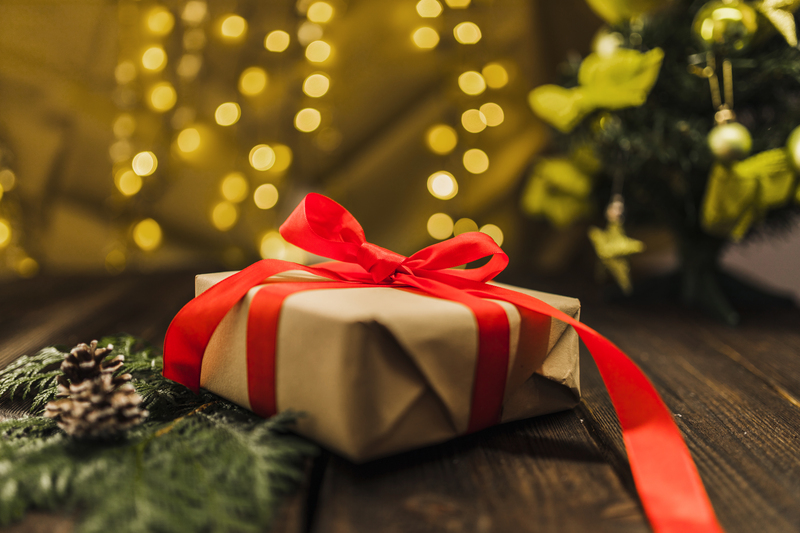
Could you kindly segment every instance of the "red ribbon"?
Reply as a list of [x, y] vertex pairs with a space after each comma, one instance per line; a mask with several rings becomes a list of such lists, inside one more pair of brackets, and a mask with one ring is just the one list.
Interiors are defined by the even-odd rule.
[[[362, 227], [344, 207], [321, 195], [309, 194], [279, 229], [286, 240], [310, 252], [339, 261], [310, 267], [277, 260], [263, 260], [220, 282], [190, 302], [178, 313], [167, 331], [164, 349], [164, 376], [199, 391], [202, 359], [209, 340], [222, 319], [253, 287], [264, 284], [269, 277], [282, 272], [301, 270], [327, 278], [333, 282], [270, 283], [255, 294], [248, 318], [248, 382], [251, 405], [256, 413], [267, 416], [275, 413], [275, 349], [281, 305], [286, 296], [299, 291], [326, 288], [387, 286], [459, 302], [469, 307], [478, 319], [479, 344], [468, 432], [499, 423], [508, 362], [508, 324], [505, 312], [494, 300], [508, 301], [521, 309], [551, 317], [573, 326], [595, 359], [619, 419], [633, 475], [645, 513], [656, 533], [722, 532], [693, 460], [669, 411], [643, 372], [616, 346], [594, 330], [536, 298], [486, 283], [504, 269], [509, 259], [490, 237], [481, 233], [467, 233], [423, 249], [408, 258], [367, 242]], [[481, 267], [464, 271], [452, 268], [490, 256], [490, 261]]]

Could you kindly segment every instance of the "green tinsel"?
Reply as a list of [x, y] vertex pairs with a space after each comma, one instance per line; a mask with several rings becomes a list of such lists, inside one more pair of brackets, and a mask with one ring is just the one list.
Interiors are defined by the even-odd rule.
[[30, 508], [78, 513], [77, 532], [228, 531], [263, 531], [272, 521], [279, 499], [303, 477], [305, 459], [317, 453], [316, 446], [287, 432], [297, 417], [286, 412], [267, 420], [206, 391], [197, 396], [185, 387], [161, 377], [162, 357], [149, 347], [137, 349], [137, 339], [126, 335], [100, 339], [100, 345], [115, 345], [109, 358], [121, 353], [126, 359], [121, 371], [133, 374], [133, 383], [150, 415], [146, 421], [117, 440], [102, 442], [73, 440], [60, 431], [53, 420], [41, 416], [45, 403], [55, 397], [57, 369], [65, 354], [58, 348], [46, 348], [32, 356], [24, 356], [0, 372], [0, 394], [5, 400], [33, 398], [30, 416], [0, 422], [0, 526], [20, 519]]

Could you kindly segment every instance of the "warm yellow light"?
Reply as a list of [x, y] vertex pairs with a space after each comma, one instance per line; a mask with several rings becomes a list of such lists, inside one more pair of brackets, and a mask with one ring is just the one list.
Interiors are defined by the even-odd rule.
[[232, 172], [224, 177], [220, 185], [220, 189], [223, 196], [226, 200], [236, 203], [243, 201], [247, 197], [249, 188], [248, 181], [242, 173], [238, 172]]
[[324, 32], [323, 28], [318, 24], [309, 21], [305, 21], [300, 26], [297, 31], [298, 42], [303, 46], [307, 46], [311, 42], [322, 39]]
[[194, 25], [200, 24], [205, 19], [207, 12], [207, 5], [205, 1], [201, 0], [191, 0], [186, 3], [183, 11], [181, 17], [187, 23]]
[[133, 229], [133, 238], [138, 247], [145, 251], [150, 251], [154, 250], [160, 246], [162, 239], [162, 231], [160, 226], [156, 221], [151, 218], [147, 218], [137, 223]]
[[147, 19], [147, 27], [152, 34], [159, 36], [164, 36], [170, 33], [174, 26], [174, 17], [172, 13], [161, 5], [150, 10]]
[[429, 148], [435, 153], [441, 155], [445, 155], [451, 152], [457, 144], [458, 139], [456, 131], [452, 127], [442, 124], [437, 124], [428, 129], [426, 133], [426, 142]]
[[296, 129], [302, 132], [310, 132], [316, 130], [319, 126], [321, 122], [321, 114], [317, 109], [311, 108], [304, 108], [297, 113], [294, 121]]
[[286, 50], [290, 43], [290, 36], [287, 32], [280, 30], [276, 30], [271, 32], [266, 36], [264, 45], [267, 50], [273, 52], [282, 52]]
[[461, 218], [455, 223], [453, 232], [455, 236], [465, 233], [470, 232], [474, 232], [478, 231], [478, 225], [472, 220], [468, 218]]
[[11, 240], [12, 233], [10, 224], [7, 220], [0, 218], [0, 249], [7, 247]]
[[133, 171], [128, 169], [117, 173], [115, 176], [115, 184], [118, 190], [125, 196], [132, 196], [136, 194], [141, 190], [143, 183], [142, 178]]
[[215, 119], [217, 123], [222, 126], [229, 126], [235, 124], [239, 119], [241, 115], [241, 110], [239, 105], [234, 102], [226, 102], [218, 106], [215, 112]]
[[158, 164], [157, 158], [153, 152], [145, 151], [146, 152], [141, 152], [135, 155], [132, 161], [132, 170], [139, 176], [147, 176], [154, 173]]
[[193, 29], [189, 29], [184, 32], [183, 41], [184, 48], [188, 51], [194, 51], [202, 49], [206, 43], [206, 36], [204, 31], [200, 28], [195, 28]]
[[177, 67], [176, 71], [179, 76], [183, 78], [191, 79], [197, 76], [202, 65], [203, 60], [201, 55], [197, 54], [184, 54], [181, 58]]
[[162, 47], [158, 46], [152, 46], [143, 52], [141, 60], [142, 66], [146, 69], [155, 72], [162, 70], [166, 66], [167, 58], [166, 53]]
[[420, 0], [416, 5], [416, 9], [419, 15], [424, 18], [433, 18], [437, 17], [442, 13], [443, 9], [441, 3], [437, 0]]
[[304, 80], [303, 89], [304, 93], [311, 97], [320, 97], [326, 94], [329, 88], [330, 80], [325, 74], [312, 74]]
[[502, 246], [504, 240], [504, 236], [502, 230], [497, 226], [493, 224], [486, 224], [480, 228], [480, 232], [484, 233], [490, 236], [495, 242], [498, 246]]
[[465, 8], [469, 6], [472, 0], [445, 0], [446, 4], [451, 8], [456, 9], [461, 9]]
[[238, 15], [227, 15], [222, 21], [220, 27], [220, 32], [223, 38], [230, 41], [237, 41], [243, 37], [247, 29], [247, 23], [245, 19]]
[[310, 43], [307, 47], [305, 53], [307, 59], [312, 62], [319, 63], [326, 61], [329, 57], [331, 53], [331, 46], [324, 41], [318, 40]]
[[109, 154], [113, 162], [117, 163], [118, 162], [126, 160], [130, 157], [133, 148], [130, 142], [126, 139], [122, 139], [112, 144], [109, 148]]
[[242, 72], [239, 79], [239, 91], [243, 94], [249, 96], [254, 96], [260, 94], [265, 88], [268, 81], [268, 77], [266, 71], [259, 67], [249, 67]]
[[15, 264], [15, 269], [19, 275], [25, 278], [29, 278], [33, 277], [37, 274], [39, 269], [39, 265], [37, 261], [30, 257], [24, 257]]
[[201, 137], [199, 131], [195, 128], [186, 128], [180, 132], [177, 138], [177, 145], [180, 151], [187, 153], [195, 152], [200, 146], [201, 142]]
[[493, 89], [498, 89], [504, 87], [508, 82], [508, 74], [505, 68], [498, 63], [488, 63], [482, 70], [482, 74], [488, 86]]
[[238, 209], [234, 204], [224, 201], [215, 205], [211, 214], [211, 221], [215, 228], [221, 231], [226, 231], [232, 228], [236, 224], [239, 214]]
[[175, 104], [177, 100], [177, 95], [175, 90], [169, 82], [162, 82], [154, 85], [150, 90], [148, 102], [150, 106], [154, 111], [161, 112], [165, 112], [171, 109]]
[[12, 190], [15, 186], [16, 182], [16, 177], [13, 171], [9, 169], [0, 170], [0, 186], [3, 190], [8, 191]]
[[334, 11], [333, 7], [328, 3], [323, 1], [319, 1], [314, 3], [308, 8], [307, 17], [311, 22], [320, 23], [324, 23], [329, 22], [332, 17], [333, 17]]
[[285, 259], [287, 254], [287, 244], [281, 235], [276, 231], [270, 231], [262, 237], [260, 245], [260, 254], [263, 259]]
[[454, 35], [457, 41], [462, 44], [474, 44], [480, 41], [482, 35], [479, 27], [475, 24], [471, 22], [463, 22], [455, 26], [454, 31]]
[[281, 144], [276, 144], [272, 146], [275, 153], [275, 162], [273, 166], [270, 170], [273, 172], [281, 172], [287, 169], [291, 165], [293, 157], [292, 151], [288, 146]]
[[4, 191], [2, 187], [0, 185], [0, 199], [1, 201], [4, 194]]
[[123, 251], [116, 249], [108, 253], [105, 258], [105, 266], [108, 272], [113, 274], [117, 274], [125, 270], [127, 260]]
[[415, 30], [412, 35], [412, 40], [416, 46], [422, 49], [430, 49], [434, 48], [438, 45], [440, 38], [438, 33], [433, 28], [427, 27], [420, 27]]
[[458, 84], [463, 92], [469, 95], [478, 95], [484, 92], [486, 88], [486, 84], [482, 75], [475, 71], [468, 71], [461, 74], [458, 79]]
[[487, 120], [483, 113], [476, 109], [471, 109], [464, 112], [461, 119], [462, 125], [468, 132], [474, 133], [478, 133], [484, 130], [487, 125]]
[[115, 69], [115, 78], [118, 84], [125, 84], [130, 82], [134, 80], [136, 76], [136, 67], [133, 62], [129, 61], [123, 61], [118, 64]]
[[118, 115], [113, 124], [113, 129], [114, 135], [118, 138], [124, 138], [129, 137], [134, 133], [136, 126], [136, 122], [133, 116], [127, 113]]
[[429, 218], [427, 224], [427, 229], [430, 236], [438, 240], [442, 240], [451, 236], [453, 232], [454, 226], [452, 218], [448, 215], [443, 213], [435, 213]]
[[435, 197], [439, 199], [446, 200], [453, 198], [458, 193], [458, 186], [454, 177], [451, 173], [444, 171], [440, 171], [433, 174], [428, 178], [427, 185], [429, 192]]
[[249, 160], [252, 167], [257, 170], [264, 171], [268, 170], [275, 164], [275, 152], [269, 145], [261, 144], [253, 147], [250, 152], [249, 156]]
[[489, 159], [486, 153], [479, 149], [470, 149], [465, 152], [463, 156], [463, 163], [466, 170], [473, 174], [480, 174], [486, 171], [489, 166]]
[[504, 120], [504, 113], [502, 109], [498, 104], [489, 102], [484, 104], [480, 107], [480, 111], [484, 116], [486, 120], [486, 124], [491, 127], [495, 127], [501, 124]]
[[255, 205], [260, 209], [264, 210], [269, 209], [275, 206], [279, 198], [279, 194], [277, 188], [272, 184], [262, 184], [254, 191], [253, 198]]

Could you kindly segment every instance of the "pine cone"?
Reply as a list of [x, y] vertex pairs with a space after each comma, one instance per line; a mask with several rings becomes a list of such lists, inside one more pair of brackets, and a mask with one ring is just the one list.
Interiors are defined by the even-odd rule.
[[123, 374], [115, 377], [113, 373], [121, 367], [125, 356], [119, 355], [109, 361], [104, 360], [114, 347], [97, 348], [97, 341], [92, 341], [90, 345], [80, 344], [71, 350], [61, 365], [62, 374], [58, 378], [57, 400], [48, 403], [45, 408], [45, 416], [56, 419], [58, 426], [68, 434], [77, 438], [100, 439], [114, 436], [142, 422], [149, 413], [140, 407], [142, 399], [129, 382], [131, 378], [131, 374]]

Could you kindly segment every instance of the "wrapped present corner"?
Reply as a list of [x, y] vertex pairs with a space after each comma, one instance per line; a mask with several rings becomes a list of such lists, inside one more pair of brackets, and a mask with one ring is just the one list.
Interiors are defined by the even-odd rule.
[[[504, 286], [490, 281], [509, 263], [506, 254], [484, 233], [465, 233], [405, 257], [368, 242], [357, 220], [339, 204], [319, 194], [308, 194], [280, 228], [285, 240], [310, 252], [336, 261], [311, 267], [279, 260], [262, 260], [237, 273], [211, 274], [197, 277], [197, 296], [176, 315], [166, 334], [164, 346], [164, 375], [197, 391], [203, 386], [265, 417], [287, 408], [307, 412], [298, 430], [357, 461], [441, 441], [507, 421], [567, 408], [579, 401], [577, 336], [591, 352], [618, 416], [633, 475], [645, 513], [657, 533], [722, 533], [695, 465], [670, 412], [643, 372], [613, 343], [578, 320], [578, 300]], [[490, 260], [474, 270], [455, 268], [486, 257]]]
[[[275, 395], [277, 412], [289, 409], [306, 413], [299, 421], [297, 431], [357, 462], [451, 439], [468, 431], [478, 351], [478, 328], [471, 310], [462, 304], [387, 287], [325, 288], [325, 279], [298, 270], [273, 276], [267, 283], [318, 282], [319, 289], [297, 292], [284, 299], [280, 310], [275, 353]], [[501, 302], [509, 323], [509, 360], [501, 423], [571, 408], [579, 401], [578, 336], [562, 322], [538, 315], [523, 315], [511, 304]], [[252, 409], [248, 381], [247, 321], [254, 298], [266, 284], [251, 289], [245, 298], [228, 312], [214, 333], [203, 356], [199, 385], [240, 405]], [[514, 289], [542, 300], [578, 319], [580, 308], [577, 299], [521, 289]], [[234, 273], [203, 274], [196, 277], [197, 295]]]

